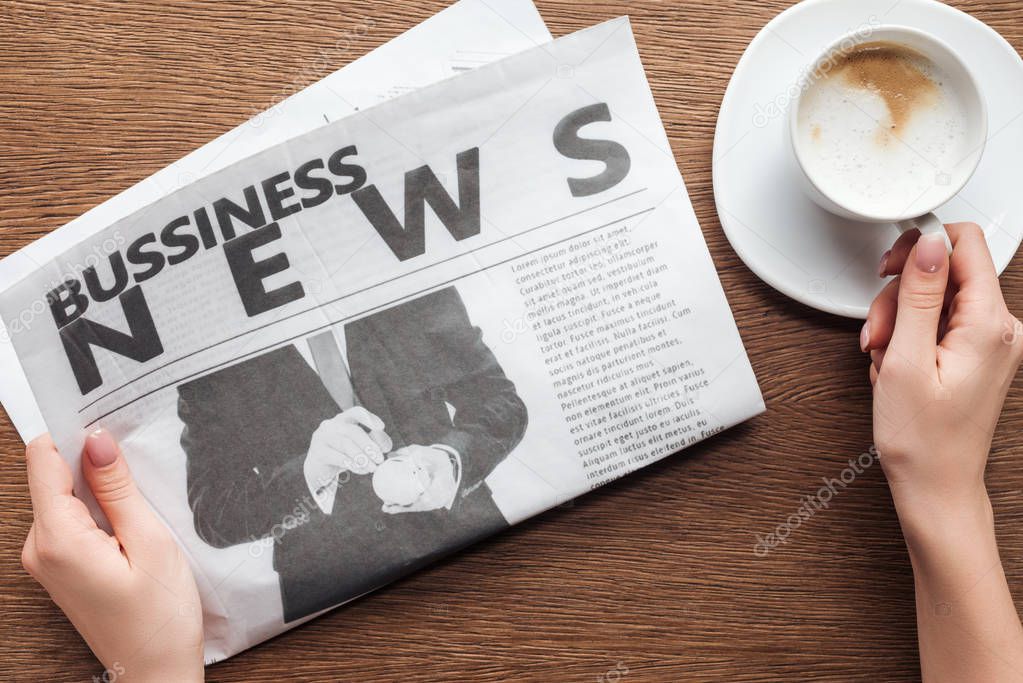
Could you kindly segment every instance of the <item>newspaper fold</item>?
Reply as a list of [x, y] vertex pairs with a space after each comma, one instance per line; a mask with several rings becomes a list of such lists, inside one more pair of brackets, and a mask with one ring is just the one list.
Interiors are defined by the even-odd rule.
[[[189, 554], [202, 593], [209, 660], [221, 659], [483, 537], [700, 441], [764, 410], [761, 396], [657, 113], [627, 20], [623, 17], [368, 108], [245, 159], [160, 199], [64, 253], [0, 295], [0, 310], [47, 424], [74, 469], [85, 432], [101, 424], [120, 439], [143, 493]], [[23, 310], [44, 311], [24, 325]]]

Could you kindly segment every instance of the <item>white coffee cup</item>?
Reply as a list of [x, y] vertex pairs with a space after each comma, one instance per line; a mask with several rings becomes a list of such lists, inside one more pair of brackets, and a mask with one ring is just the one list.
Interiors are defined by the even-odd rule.
[[[957, 195], [973, 175], [983, 154], [988, 132], [988, 119], [986, 106], [975, 78], [950, 46], [931, 34], [905, 26], [885, 25], [876, 28], [850, 33], [831, 44], [811, 66], [791, 104], [789, 125], [784, 127], [795, 157], [804, 190], [810, 199], [829, 212], [855, 221], [871, 223], [894, 223], [903, 232], [918, 228], [922, 234], [944, 233], [944, 226], [933, 212]], [[935, 168], [935, 183], [915, 200], [908, 196], [905, 210], [897, 213], [880, 209], [865, 198], [838, 197], [826, 191], [808, 166], [806, 143], [800, 132], [800, 108], [804, 95], [812, 86], [815, 78], [856, 46], [873, 42], [893, 43], [919, 53], [943, 71], [950, 81], [941, 85], [945, 90], [956, 92], [964, 106], [966, 137], [964, 148], [970, 151], [957, 163], [948, 168]]]

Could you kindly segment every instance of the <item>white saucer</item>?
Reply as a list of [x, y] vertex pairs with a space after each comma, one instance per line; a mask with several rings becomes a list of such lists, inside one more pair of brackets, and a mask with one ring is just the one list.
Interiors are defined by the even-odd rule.
[[755, 274], [779, 291], [814, 308], [848, 317], [865, 318], [870, 303], [885, 283], [876, 275], [880, 258], [899, 236], [895, 226], [862, 224], [835, 217], [814, 205], [799, 189], [794, 159], [785, 144], [783, 128], [787, 121], [789, 93], [809, 64], [832, 42], [846, 33], [880, 24], [902, 24], [925, 30], [963, 50], [960, 54], [978, 80], [989, 109], [989, 141], [979, 169], [959, 196], [936, 212], [944, 222], [975, 221], [984, 228], [999, 274], [1007, 267], [1023, 238], [1023, 192], [1018, 171], [1023, 155], [1023, 60], [1001, 36], [977, 19], [934, 0], [805, 0], [774, 18], [752, 41], [736, 68], [721, 106], [714, 143], [713, 182], [719, 217], [732, 247]]

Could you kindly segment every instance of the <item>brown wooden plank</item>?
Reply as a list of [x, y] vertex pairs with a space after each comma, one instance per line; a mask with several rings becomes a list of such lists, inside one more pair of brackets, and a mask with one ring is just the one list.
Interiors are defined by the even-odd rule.
[[[917, 680], [918, 675], [910, 568], [881, 470], [875, 467], [765, 559], [754, 555], [755, 533], [766, 533], [870, 444], [870, 394], [855, 323], [816, 313], [770, 290], [749, 272], [726, 243], [714, 207], [710, 178], [712, 139], [717, 110], [732, 69], [748, 42], [768, 19], [790, 3], [778, 0], [721, 2], [537, 0], [556, 36], [623, 13], [630, 14], [661, 113], [768, 402], [769, 413], [685, 453], [524, 525], [401, 583], [208, 670], [216, 681], [342, 680], [593, 681], [617, 667], [626, 681]], [[0, 254], [8, 254], [236, 125], [274, 101], [327, 74], [306, 66], [368, 17], [375, 25], [335, 61], [347, 62], [443, 8], [443, 1], [346, 3], [321, 0], [119, 1], [0, 0]], [[56, 607], [20, 567], [19, 551], [31, 519], [20, 444], [7, 419], [0, 419], [0, 671], [13, 680], [83, 681], [102, 669]], [[1013, 460], [1023, 442], [1023, 387], [1017, 385], [1007, 404], [989, 475], [1007, 571], [1017, 596], [1023, 596], [1023, 470]], [[1023, 2], [1004, 0], [959, 0], [953, 3], [992, 25], [1018, 48], [1023, 44]], [[1023, 266], [1017, 261], [1002, 279], [1012, 308], [1023, 313]]]

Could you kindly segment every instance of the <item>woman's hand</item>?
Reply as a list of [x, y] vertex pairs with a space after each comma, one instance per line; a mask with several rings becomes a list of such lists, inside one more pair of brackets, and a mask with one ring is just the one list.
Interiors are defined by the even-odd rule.
[[88, 436], [82, 467], [87, 481], [114, 530], [113, 536], [98, 528], [84, 504], [72, 494], [72, 473], [48, 436], [38, 438], [28, 445], [26, 456], [34, 519], [22, 553], [22, 562], [28, 572], [45, 587], [108, 671], [125, 681], [202, 681], [204, 673], [202, 615], [196, 584], [187, 563], [167, 528], [158, 520], [136, 487], [118, 446], [107, 432], [99, 431]]
[[946, 226], [954, 248], [950, 261], [942, 236], [904, 235], [882, 262], [881, 276], [900, 273], [874, 302], [861, 336], [861, 346], [873, 356], [869, 375], [874, 386], [874, 437], [907, 543], [914, 572], [921, 668], [925, 683], [942, 682], [1023, 680], [1023, 632], [999, 557], [991, 507], [983, 478], [993, 434], [1008, 390], [1023, 356], [1023, 329], [1007, 310], [984, 236], [974, 223]]
[[872, 306], [860, 341], [864, 351], [871, 351], [870, 379], [874, 385], [874, 437], [897, 506], [907, 532], [916, 533], [918, 522], [986, 503], [984, 472], [992, 437], [1010, 384], [1023, 357], [1023, 329], [1007, 309], [983, 233], [976, 224], [964, 223], [947, 226], [954, 248], [950, 262], [942, 236], [920, 237], [915, 231], [902, 236], [882, 264], [882, 275], [902, 273], [890, 282]]

